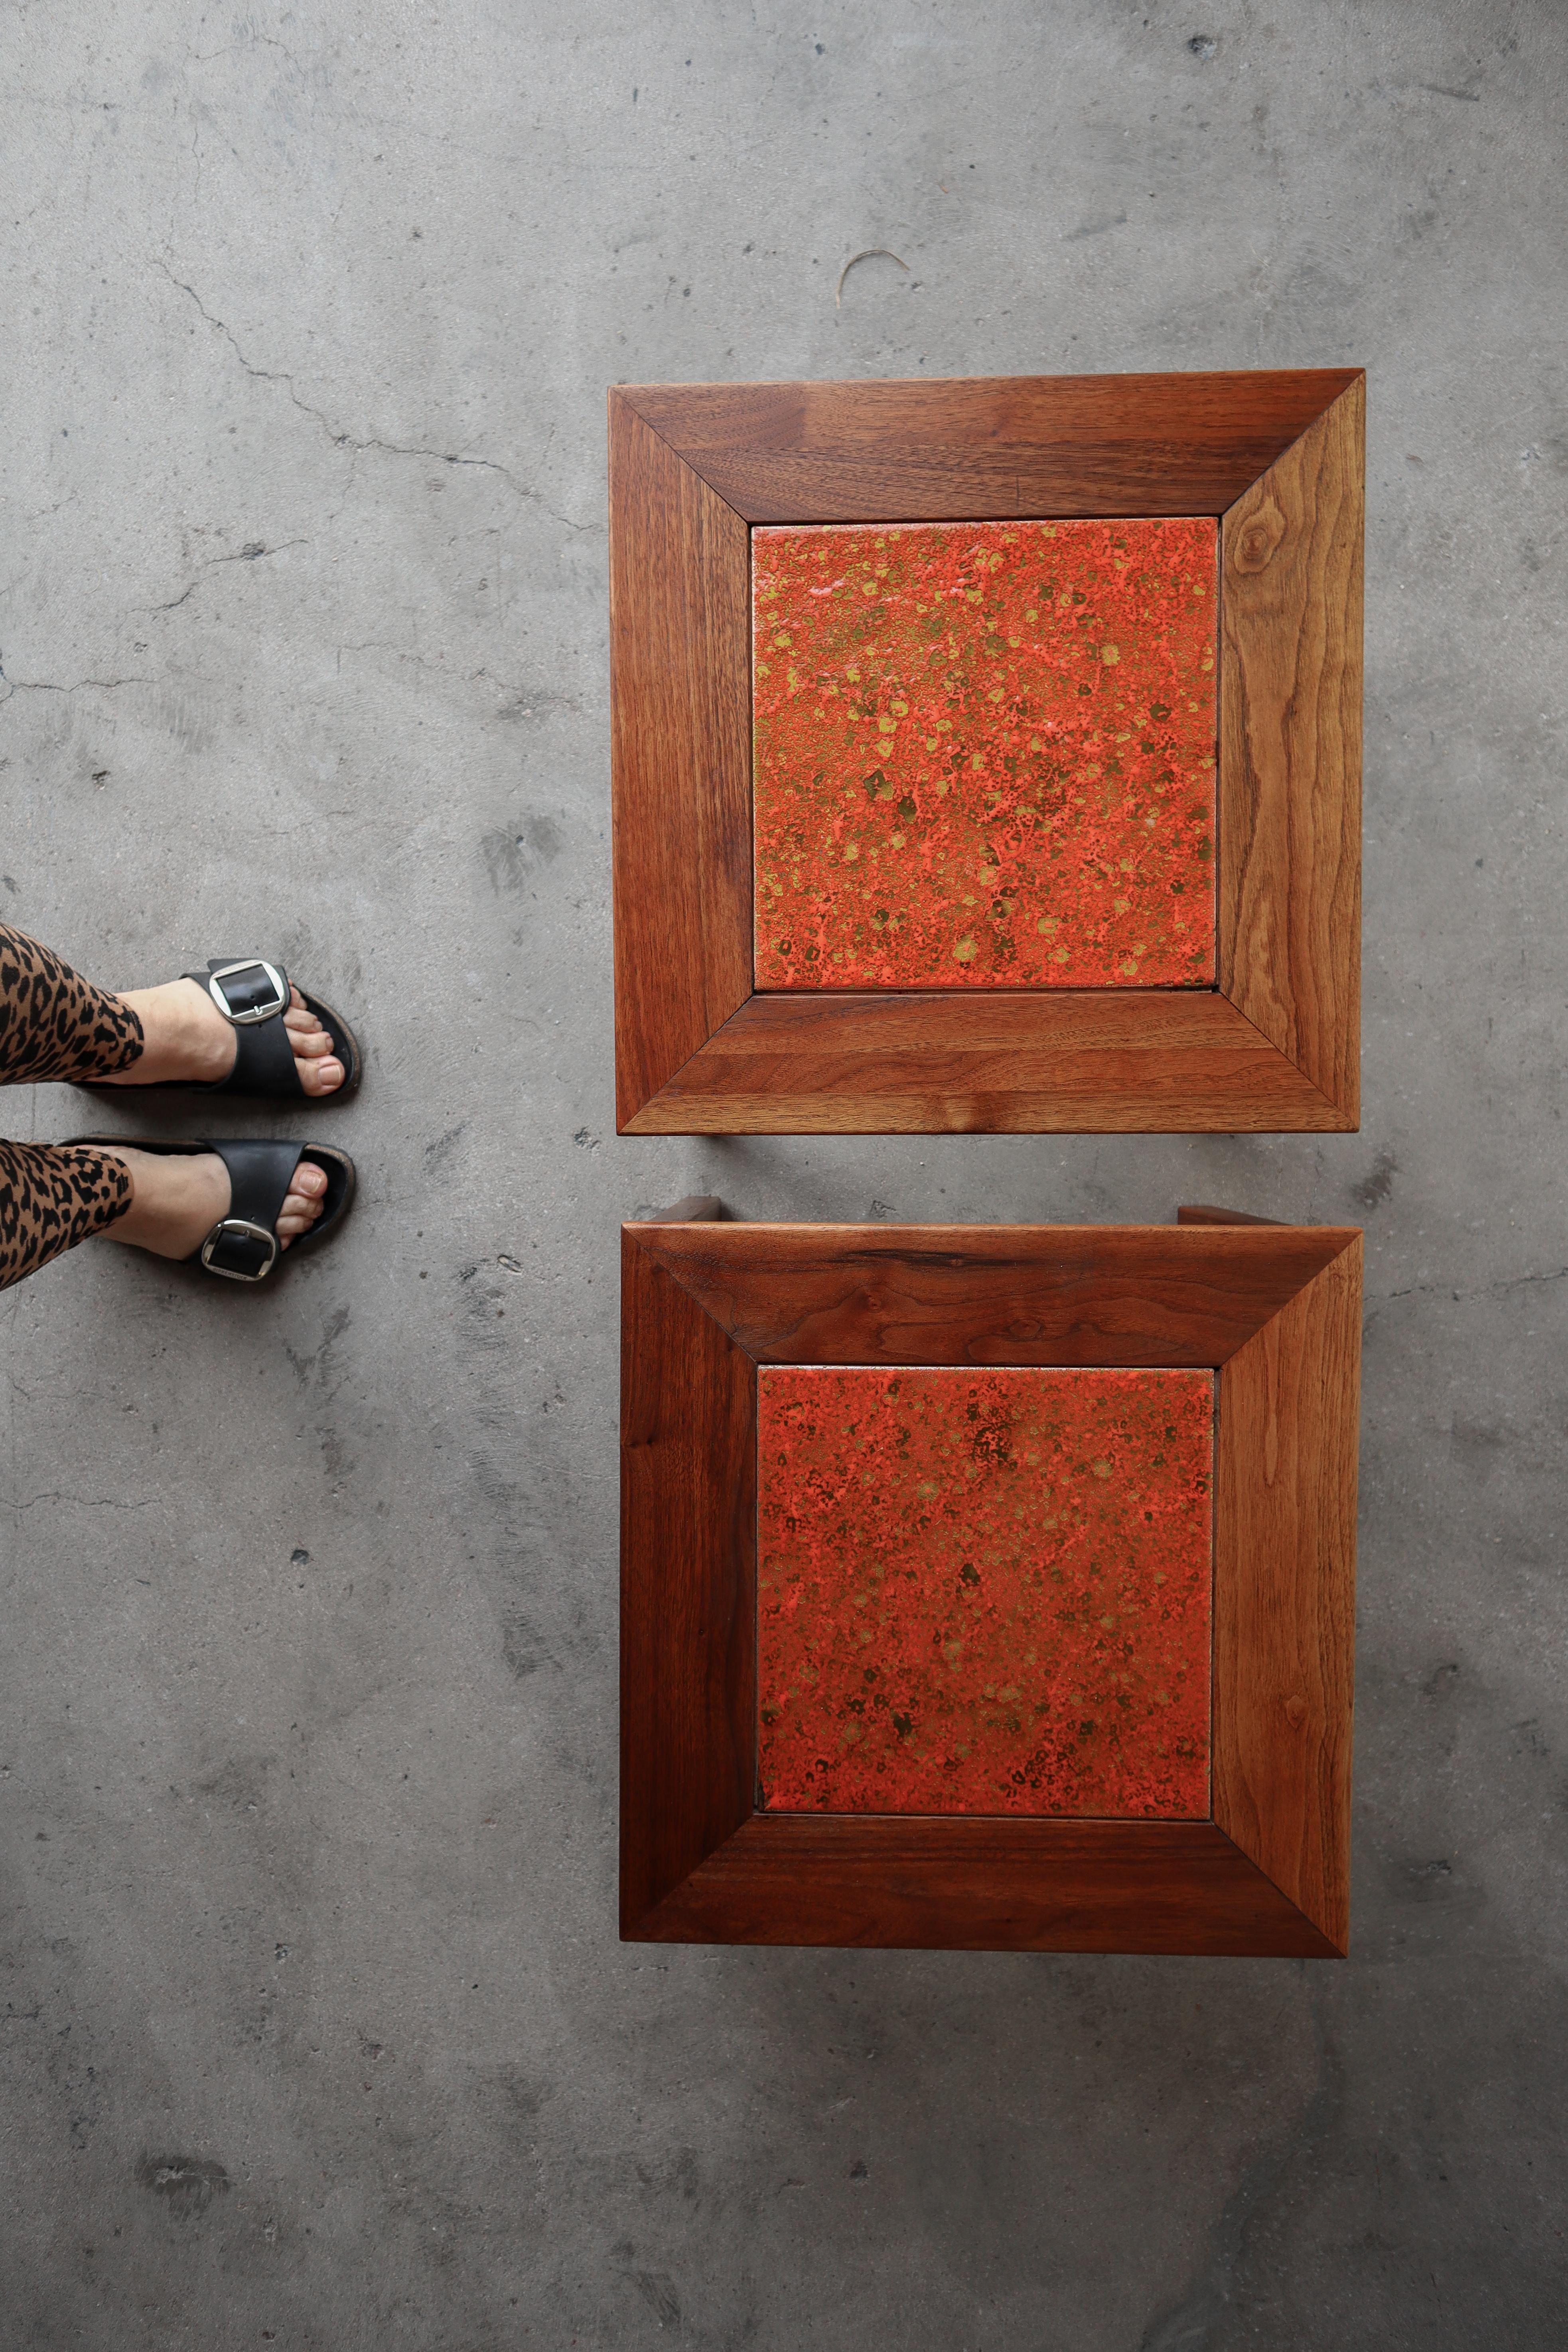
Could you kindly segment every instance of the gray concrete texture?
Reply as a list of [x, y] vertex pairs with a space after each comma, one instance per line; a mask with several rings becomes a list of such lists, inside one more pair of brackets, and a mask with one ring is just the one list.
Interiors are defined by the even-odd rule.
[[[358, 1154], [363, 1193], [342, 1241], [254, 1297], [94, 1244], [4, 1297], [5, 2345], [131, 2352], [896, 2346], [920, 2352], [1306, 2352], [1563, 2342], [1564, 1759], [1563, 775], [1567, 21], [1561, 5], [899, 0], [756, 9], [714, 0], [222, 8], [67, 0], [6, 9], [3, 912], [110, 985], [145, 984], [213, 951], [272, 948], [363, 1025], [363, 1095], [319, 1129]], [[604, 401], [610, 382], [1346, 363], [1370, 367], [1364, 1129], [1358, 1138], [615, 1140], [612, 1114]], [[615, 1928], [616, 1222], [710, 1188], [742, 1214], [807, 1219], [1164, 1221], [1183, 1197], [1368, 1228], [1353, 1957], [1342, 1965], [621, 1948]], [[201, 1128], [199, 1117], [38, 1089], [6, 1098], [12, 1134]]]

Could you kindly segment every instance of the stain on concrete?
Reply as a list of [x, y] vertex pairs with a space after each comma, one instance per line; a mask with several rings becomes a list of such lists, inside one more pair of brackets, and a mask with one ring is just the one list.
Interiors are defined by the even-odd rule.
[[507, 1622], [502, 1630], [502, 1654], [509, 1670], [517, 1680], [523, 1680], [534, 1674], [546, 1660], [546, 1654], [533, 1629], [527, 1620], [520, 1618]]
[[523, 820], [520, 827], [493, 829], [482, 836], [480, 846], [492, 888], [498, 892], [521, 892], [539, 869], [552, 863], [564, 847], [564, 838], [555, 819], [543, 813], [532, 813]]
[[308, 1351], [300, 1351], [285, 1344], [284, 1352], [294, 1371], [297, 1381], [302, 1384], [316, 1371], [319, 1384], [324, 1386], [328, 1374], [328, 1359], [331, 1349], [351, 1324], [353, 1308], [345, 1304], [331, 1310], [322, 1320], [320, 1338], [315, 1348]]
[[1306, 2165], [1340, 2124], [1344, 2104], [1343, 2069], [1338, 2050], [1329, 2030], [1328, 1992], [1320, 1979], [1313, 1982], [1310, 1999], [1317, 2063], [1313, 2086], [1295, 2126], [1274, 2147], [1246, 2163], [1213, 2228], [1201, 2266], [1181, 2298], [1150, 2325], [1141, 2338], [1140, 2352], [1210, 2352], [1220, 2341], [1234, 2307], [1242, 2300], [1237, 2284], [1246, 2280], [1254, 2244], [1295, 2168]]
[[233, 2183], [221, 2162], [183, 2156], [150, 2156], [142, 2158], [136, 2168], [136, 2179], [144, 2189], [163, 2201], [168, 2210], [182, 2221], [198, 2218], [208, 2210], [215, 2199], [228, 2194]]
[[674, 2283], [667, 2273], [640, 2271], [633, 2274], [635, 2284], [641, 2298], [658, 2320], [660, 2327], [679, 2327], [682, 2315], [680, 2300]]
[[278, 1766], [279, 1759], [274, 1755], [227, 1759], [216, 1770], [190, 1783], [191, 1798], [203, 1799], [237, 1811], [258, 1814], [268, 1794], [268, 1775]]
[[440, 1136], [424, 1147], [423, 1157], [426, 1174], [437, 1174], [449, 1164], [462, 1138], [468, 1129], [469, 1121], [465, 1118], [446, 1129]]
[[1399, 1162], [1392, 1152], [1382, 1150], [1377, 1153], [1369, 1173], [1350, 1187], [1352, 1198], [1364, 1210], [1370, 1213], [1381, 1207], [1391, 1195], [1395, 1176], [1399, 1171]]
[[1500, 1425], [1468, 1420], [1456, 1414], [1449, 1427], [1449, 1456], [1470, 1480], [1482, 1486], [1490, 1479], [1510, 1442], [1510, 1433]]
[[552, 2095], [553, 2085], [507, 2070], [495, 2076], [495, 2084], [512, 2116], [521, 2123], [532, 2124]]

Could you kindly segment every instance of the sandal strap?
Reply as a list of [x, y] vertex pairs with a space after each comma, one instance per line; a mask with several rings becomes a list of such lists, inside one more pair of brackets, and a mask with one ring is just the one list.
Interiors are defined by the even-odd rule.
[[226, 1077], [200, 1091], [288, 1098], [304, 1098], [297, 1062], [282, 1016], [290, 1001], [289, 976], [283, 965], [265, 959], [214, 957], [205, 969], [184, 975], [205, 991], [236, 1030], [236, 1060]]
[[280, 1252], [275, 1223], [304, 1149], [291, 1142], [250, 1139], [236, 1140], [210, 1140], [205, 1147], [216, 1152], [227, 1167], [231, 1187], [230, 1210], [206, 1237], [199, 1255], [207, 1271], [243, 1282], [260, 1282], [272, 1269]]

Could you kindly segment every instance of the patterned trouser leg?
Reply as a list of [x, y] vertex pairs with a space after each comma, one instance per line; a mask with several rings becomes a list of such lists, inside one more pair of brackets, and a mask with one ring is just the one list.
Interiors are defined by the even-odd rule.
[[[136, 1013], [87, 982], [38, 942], [0, 925], [0, 1085], [98, 1079], [129, 1068], [142, 1050], [142, 1030]], [[35, 1146], [0, 1140], [0, 1288], [8, 1286], [112, 1222], [131, 1205], [132, 1180], [120, 1161], [85, 1146]]]

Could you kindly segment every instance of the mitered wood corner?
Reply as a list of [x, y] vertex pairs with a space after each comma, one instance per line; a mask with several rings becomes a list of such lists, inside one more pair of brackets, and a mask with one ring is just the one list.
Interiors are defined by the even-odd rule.
[[[636, 1939], [1334, 1956], [1346, 1948], [1361, 1256], [1358, 1230], [1206, 1222], [1163, 1228], [796, 1227], [686, 1220], [623, 1228], [622, 1936]], [[1216, 1371], [1212, 1820], [1201, 1822], [784, 1814], [759, 1811], [755, 1791], [755, 1429], [757, 1366], [767, 1363], [1210, 1366]]]
[[1016, 517], [1223, 513], [1354, 383], [1360, 372], [1343, 369], [940, 380], [620, 386], [611, 397], [627, 406], [749, 523], [1008, 520]]
[[[1347, 1131], [1359, 1124], [1360, 749], [1364, 377], [1344, 370], [869, 383], [615, 387], [609, 396], [612, 743], [618, 1132], [636, 1134], [771, 1132]], [[756, 993], [752, 985], [749, 531], [752, 523], [1214, 513], [1220, 526], [1217, 990]]]

